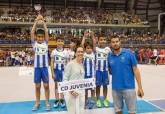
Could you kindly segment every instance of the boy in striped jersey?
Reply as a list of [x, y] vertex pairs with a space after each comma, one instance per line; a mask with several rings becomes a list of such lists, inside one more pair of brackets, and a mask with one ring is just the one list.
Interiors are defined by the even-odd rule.
[[93, 43], [93, 49], [95, 50], [96, 62], [96, 92], [97, 100], [96, 105], [99, 109], [101, 107], [100, 94], [100, 87], [103, 86], [103, 91], [104, 101], [103, 103], [105, 107], [108, 107], [107, 92], [107, 85], [109, 84], [108, 69], [108, 55], [110, 52], [110, 48], [108, 47], [106, 47], [106, 38], [104, 34], [99, 35], [98, 38], [98, 47], [94, 46], [96, 45], [95, 37], [94, 39], [94, 33], [89, 33], [85, 32], [84, 35], [82, 42], [82, 46], [83, 45], [86, 39], [92, 39]]
[[[40, 97], [41, 81], [42, 79], [43, 83], [45, 92], [46, 106], [45, 110], [50, 110], [49, 95], [49, 84], [48, 67], [48, 40], [49, 36], [48, 33], [48, 29], [45, 22], [44, 21], [43, 17], [40, 15], [39, 14], [35, 21], [31, 31], [31, 40], [35, 58], [34, 59], [34, 80], [35, 86], [36, 102], [32, 110], [38, 110], [40, 106]], [[44, 30], [42, 29], [38, 29], [36, 32], [36, 26], [38, 22], [42, 23], [44, 28]]]
[[65, 65], [67, 61], [67, 56], [65, 51], [63, 47], [64, 45], [64, 38], [63, 40], [62, 36], [56, 38], [57, 48], [56, 48], [52, 51], [51, 58], [51, 63], [52, 79], [54, 80], [55, 84], [55, 97], [54, 108], [57, 108], [59, 105], [60, 102], [61, 106], [61, 107], [65, 107], [65, 104], [64, 97], [63, 93], [58, 93], [58, 90], [57, 83], [62, 81], [63, 79], [63, 74]]
[[75, 52], [76, 44], [74, 40], [71, 40], [70, 43], [70, 48], [68, 52], [69, 53], [68, 56], [69, 54], [69, 58], [68, 62], [74, 59], [75, 57]]
[[100, 87], [103, 86], [103, 90], [104, 102], [103, 101], [104, 107], [108, 107], [107, 92], [107, 85], [109, 85], [108, 69], [108, 55], [110, 52], [110, 48], [108, 47], [106, 47], [106, 38], [104, 34], [102, 34], [98, 36], [98, 47], [96, 47], [96, 92], [97, 100], [96, 105], [99, 109], [101, 107], [100, 94]]
[[[88, 41], [89, 42], [85, 42], [84, 46], [83, 46], [85, 50], [84, 57], [84, 62], [83, 60], [85, 74], [84, 77], [85, 79], [90, 78], [94, 78], [95, 74], [95, 55], [93, 51], [93, 46], [92, 42]], [[88, 92], [88, 90], [91, 90], [91, 102], [89, 108], [90, 109], [92, 109], [94, 105], [94, 100], [95, 92], [94, 88], [90, 88], [92, 89], [86, 89], [85, 92], [85, 108], [87, 108]]]

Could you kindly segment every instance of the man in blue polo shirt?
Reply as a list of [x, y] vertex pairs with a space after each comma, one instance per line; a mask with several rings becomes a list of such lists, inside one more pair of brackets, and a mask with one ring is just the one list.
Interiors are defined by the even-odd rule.
[[108, 58], [108, 62], [110, 70], [112, 74], [112, 94], [114, 103], [114, 107], [116, 114], [122, 114], [123, 107], [123, 103], [124, 99], [129, 113], [130, 114], [135, 114], [136, 112], [136, 98], [135, 85], [135, 81], [134, 79], [136, 78], [138, 89], [137, 93], [139, 97], [143, 97], [144, 95], [144, 93], [142, 87], [140, 74], [139, 70], [137, 66], [137, 61], [134, 55], [131, 51], [127, 49], [121, 48], [121, 44], [120, 39], [118, 36], [113, 36], [111, 39], [111, 47], [113, 51], [109, 54]]

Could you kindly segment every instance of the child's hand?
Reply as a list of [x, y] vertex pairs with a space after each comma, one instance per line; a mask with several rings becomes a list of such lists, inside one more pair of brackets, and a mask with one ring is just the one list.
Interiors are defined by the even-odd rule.
[[93, 39], [94, 35], [94, 32], [92, 31], [91, 30], [90, 35]]
[[88, 38], [89, 34], [86, 30], [84, 33], [84, 37], [87, 38]]
[[38, 15], [36, 19], [37, 21], [41, 20], [45, 20], [44, 19], [42, 15]]

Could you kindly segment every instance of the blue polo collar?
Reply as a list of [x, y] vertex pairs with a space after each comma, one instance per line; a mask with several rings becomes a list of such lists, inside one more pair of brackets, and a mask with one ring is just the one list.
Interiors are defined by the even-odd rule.
[[[127, 49], [123, 48], [122, 49], [118, 56], [126, 52], [126, 50]], [[114, 52], [112, 50], [112, 55], [115, 56], [116, 56]]]

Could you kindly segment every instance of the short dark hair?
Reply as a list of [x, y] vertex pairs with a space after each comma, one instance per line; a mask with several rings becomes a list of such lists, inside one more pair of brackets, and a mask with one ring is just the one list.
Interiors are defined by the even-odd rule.
[[93, 44], [91, 40], [89, 40], [85, 42], [84, 47], [85, 49], [88, 45], [89, 46], [93, 49]]
[[113, 35], [115, 36], [111, 36], [111, 40], [114, 38], [118, 38], [120, 42], [120, 37], [117, 35]]
[[98, 35], [98, 40], [102, 37], [106, 37], [105, 32], [101, 31]]
[[36, 32], [36, 34], [45, 34], [44, 30], [42, 29], [37, 29]]

